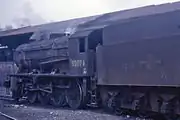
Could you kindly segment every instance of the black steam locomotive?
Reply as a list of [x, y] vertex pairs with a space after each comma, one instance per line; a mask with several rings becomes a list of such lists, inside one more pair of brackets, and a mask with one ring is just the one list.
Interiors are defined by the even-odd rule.
[[172, 116], [180, 114], [180, 76], [179, 72], [180, 68], [180, 11], [176, 11], [130, 19], [126, 21], [117, 21], [110, 25], [102, 28], [94, 29], [78, 30], [73, 35], [61, 34], [52, 34], [46, 35], [45, 39], [40, 39], [30, 43], [19, 46], [16, 50], [14, 59], [19, 69], [17, 74], [9, 75], [6, 86], [12, 88], [13, 96], [17, 101], [26, 96], [30, 103], [34, 103], [38, 100], [41, 104], [46, 104], [50, 103], [56, 106], [60, 106], [69, 105], [71, 108], [76, 109], [86, 106], [101, 106], [113, 111], [130, 110], [136, 110], [142, 113], [149, 111], [157, 113], [161, 113]]

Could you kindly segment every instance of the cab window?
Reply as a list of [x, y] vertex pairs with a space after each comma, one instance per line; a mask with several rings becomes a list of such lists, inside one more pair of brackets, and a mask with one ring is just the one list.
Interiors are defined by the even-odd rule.
[[80, 38], [79, 41], [79, 51], [80, 53], [85, 52], [85, 47], [86, 49], [85, 44], [85, 38]]

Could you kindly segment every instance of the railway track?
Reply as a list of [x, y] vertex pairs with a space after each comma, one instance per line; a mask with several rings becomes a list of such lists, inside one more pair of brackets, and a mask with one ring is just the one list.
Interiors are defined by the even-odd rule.
[[0, 117], [1, 115], [0, 119], [3, 120], [17, 120], [17, 119], [6, 114], [2, 112], [0, 112]]
[[[130, 120], [125, 118], [127, 117], [128, 119], [128, 115], [130, 117], [138, 118], [136, 119], [138, 120], [168, 120], [162, 117], [164, 116], [157, 115], [155, 117], [154, 115], [150, 115], [150, 113], [145, 114], [144, 116], [139, 116], [134, 110], [134, 112], [129, 110], [125, 110], [119, 114], [118, 112], [113, 112], [106, 110], [105, 110], [102, 108], [92, 108], [88, 107], [84, 109], [82, 109], [80, 110], [86, 111], [90, 111], [96, 113], [105, 114], [117, 116], [122, 117], [124, 117], [125, 120]], [[44, 109], [55, 109], [59, 110], [57, 109], [64, 110], [73, 110], [67, 106], [61, 107], [55, 107], [51, 105], [42, 105], [37, 103], [33, 104], [25, 103], [20, 104], [28, 107], [32, 107], [36, 108], [36, 107]], [[133, 120], [137, 120], [135, 119], [133, 119]]]
[[17, 119], [9, 115], [2, 112], [4, 107], [4, 103], [5, 101], [8, 102], [13, 101], [12, 96], [8, 94], [7, 95], [7, 91], [1, 87], [0, 88], [0, 94], [1, 92], [0, 97], [0, 120], [17, 120]]
[[[81, 109], [84, 111], [91, 111], [91, 112], [103, 114], [107, 114], [115, 116], [123, 117], [125, 120], [129, 120], [128, 117], [128, 116], [130, 117], [137, 118], [139, 120], [168, 120], [166, 119], [161, 115], [159, 116], [155, 115], [155, 117], [153, 114], [147, 113], [143, 116], [142, 115], [140, 116], [134, 111], [135, 112], [126, 110], [124, 110], [121, 114], [117, 113], [113, 113], [109, 111], [104, 111], [104, 109], [100, 108], [87, 108], [85, 109]], [[37, 103], [33, 104], [26, 103], [25, 100], [24, 102], [20, 104], [11, 104], [13, 108], [13, 105], [14, 105], [18, 105], [18, 108], [23, 108], [25, 105], [27, 109], [29, 107], [33, 108], [44, 109], [63, 110], [73, 110], [71, 109], [67, 106], [63, 107], [55, 107], [51, 105], [42, 105]], [[0, 112], [0, 120], [19, 120], [17, 119], [12, 117], [8, 115], [3, 113], [4, 112]], [[1, 116], [5, 118], [6, 119], [1, 119]], [[130, 120], [132, 120], [131, 118]], [[134, 118], [133, 120], [135, 120]], [[16, 108], [15, 106], [14, 107]]]
[[[105, 111], [101, 108], [91, 108], [87, 107], [88, 110], [99, 113], [103, 113], [104, 115], [104, 113], [117, 116], [128, 116], [135, 117], [145, 120], [168, 120], [166, 119], [161, 116], [162, 117], [155, 116], [151, 114], [151, 115], [148, 113], [147, 113], [143, 116], [139, 116], [135, 111], [125, 110], [122, 112], [121, 113], [115, 112], [111, 113], [113, 112], [107, 111], [105, 109]], [[37, 107], [45, 109], [58, 109], [71, 110], [68, 106], [60, 107], [55, 107], [49, 104], [50, 105], [42, 105], [38, 103], [33, 104], [29, 104], [25, 99], [25, 101], [21, 101], [19, 104], [31, 107]], [[0, 120], [17, 120], [17, 119], [6, 114], [2, 112], [0, 112]], [[1, 100], [2, 99], [5, 101], [11, 101], [11, 99], [9, 99], [6, 97], [2, 98], [1, 96]], [[5, 118], [3, 119], [1, 119], [1, 116]], [[87, 110], [85, 109], [84, 109], [85, 111]]]
[[[112, 113], [109, 111], [105, 111], [100, 108], [97, 109], [89, 108], [91, 112], [92, 111], [100, 113], [107, 113], [116, 115], [121, 116], [125, 116], [127, 115], [137, 117], [144, 118], [146, 120], [163, 120], [165, 119], [153, 117], [147, 113], [145, 116], [141, 116], [141, 117], [132, 111], [128, 111], [126, 110], [120, 113], [121, 114], [117, 113]], [[37, 103], [35, 104], [29, 104], [27, 100], [25, 99], [19, 103], [23, 104], [22, 105], [34, 107], [36, 106], [37, 108], [37, 106], [45, 109], [48, 108], [65, 109], [65, 110], [69, 109], [70, 111], [69, 107], [65, 106], [66, 107], [55, 107], [51, 105], [42, 105]], [[13, 96], [7, 95], [0, 95], [0, 101], [1, 105], [0, 106], [2, 107], [5, 101], [8, 101], [10, 104], [11, 102], [14, 103], [12, 97]], [[6, 114], [2, 112], [0, 112], [0, 120], [17, 120], [17, 119]], [[148, 118], [146, 117], [149, 116]]]

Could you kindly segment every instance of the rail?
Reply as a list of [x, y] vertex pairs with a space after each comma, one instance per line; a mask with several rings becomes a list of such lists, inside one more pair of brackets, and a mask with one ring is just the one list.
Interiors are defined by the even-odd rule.
[[0, 115], [10, 120], [17, 120], [17, 119], [8, 115], [1, 112], [0, 111]]
[[0, 87], [0, 116], [1, 116], [6, 119], [11, 120], [17, 120], [17, 119], [6, 114], [2, 112], [4, 107], [4, 101], [12, 101], [13, 99], [12, 98], [12, 94], [11, 96], [10, 91], [2, 87]]
[[1, 116], [9, 120], [17, 120], [17, 119], [6, 114], [2, 112], [3, 108], [4, 108], [4, 104], [2, 103], [4, 103], [2, 99], [0, 101], [0, 107], [1, 111], [0, 112], [0, 116]]

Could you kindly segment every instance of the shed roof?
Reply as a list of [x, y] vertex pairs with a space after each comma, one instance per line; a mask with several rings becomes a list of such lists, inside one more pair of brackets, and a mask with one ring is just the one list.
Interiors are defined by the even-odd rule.
[[89, 21], [94, 19], [99, 16], [89, 16], [91, 17], [87, 17], [74, 19], [64, 21], [56, 22], [45, 24], [34, 26], [29, 26], [21, 28], [4, 31], [1, 31], [0, 33], [0, 37], [9, 36], [15, 35], [28, 33], [32, 33], [38, 31], [45, 30], [53, 32], [63, 33], [67, 32], [71, 32], [71, 30], [76, 29], [76, 27], [80, 24], [82, 24]]
[[40, 25], [34, 26], [30, 26], [22, 28], [11, 30], [0, 32], [0, 37], [21, 34], [38, 31], [39, 30], [50, 30], [54, 32], [66, 32], [70, 30], [75, 29], [78, 31], [80, 31], [86, 29], [98, 29], [111, 24], [118, 21], [129, 20], [127, 19], [134, 18], [144, 16], [146, 16], [156, 14], [164, 13], [172, 11], [180, 10], [180, 2], [175, 2], [173, 3], [169, 3], [158, 5], [154, 5], [142, 7], [131, 9], [119, 11], [98, 15], [87, 17], [74, 19], [63, 21], [51, 23]]

